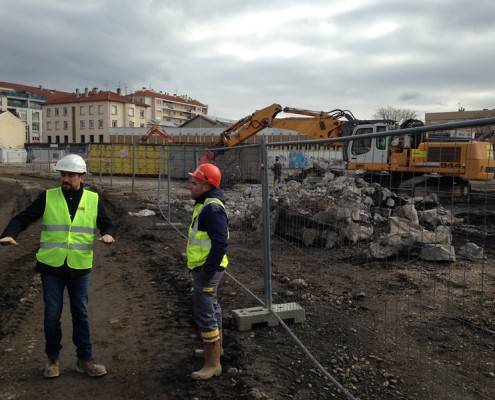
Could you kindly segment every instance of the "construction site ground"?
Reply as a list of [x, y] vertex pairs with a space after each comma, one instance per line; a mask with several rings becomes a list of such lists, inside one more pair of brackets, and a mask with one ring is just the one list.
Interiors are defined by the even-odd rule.
[[[343, 398], [332, 383], [322, 376], [282, 327], [255, 326], [251, 331], [237, 332], [231, 310], [258, 305], [232, 278], [226, 278], [219, 294], [224, 313], [225, 353], [222, 376], [206, 382], [191, 381], [190, 372], [200, 367], [201, 361], [193, 357], [193, 349], [200, 344], [191, 316], [190, 281], [183, 259], [185, 241], [175, 230], [168, 227], [160, 215], [140, 218], [129, 216], [128, 212], [151, 208], [144, 189], [153, 190], [153, 180], [141, 180], [134, 195], [130, 193], [129, 180], [116, 181], [113, 189], [103, 190], [95, 178], [106, 208], [119, 228], [116, 244], [108, 246], [95, 242], [95, 265], [91, 275], [89, 308], [95, 357], [107, 366], [110, 374], [97, 380], [75, 373], [75, 352], [71, 340], [71, 322], [67, 298], [63, 318], [62, 376], [50, 381], [42, 379], [42, 368], [45, 362], [42, 323], [43, 306], [39, 277], [34, 271], [34, 255], [39, 239], [39, 224], [33, 225], [19, 237], [19, 246], [0, 247], [0, 400], [27, 399], [305, 399]], [[274, 252], [273, 279], [275, 302], [296, 301], [305, 308], [307, 320], [301, 324], [288, 324], [299, 338], [328, 370], [359, 399], [495, 399], [495, 275], [493, 242], [487, 240], [486, 261], [476, 263], [430, 264], [413, 260], [396, 259], [385, 262], [369, 262], [350, 256], [346, 249], [311, 249], [311, 256], [275, 237], [272, 244]], [[57, 184], [55, 180], [26, 175], [21, 168], [2, 168], [0, 172], [0, 230], [43, 189]], [[231, 274], [258, 293], [263, 284], [260, 232], [232, 232], [232, 243], [229, 249]], [[303, 278], [308, 285], [290, 291], [287, 282]], [[188, 216], [176, 214], [177, 222], [186, 223]], [[181, 182], [182, 194], [187, 197], [187, 185]]]

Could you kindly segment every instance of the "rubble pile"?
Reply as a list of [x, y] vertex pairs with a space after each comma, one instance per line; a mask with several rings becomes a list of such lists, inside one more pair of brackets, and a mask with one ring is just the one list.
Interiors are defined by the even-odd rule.
[[[384, 259], [398, 255], [415, 253], [422, 259], [430, 261], [456, 261], [456, 252], [452, 242], [452, 226], [463, 221], [440, 205], [436, 196], [414, 197], [400, 196], [377, 183], [369, 183], [357, 175], [347, 173], [339, 177], [328, 171], [321, 177], [310, 177], [301, 182], [291, 181], [277, 185], [272, 190], [270, 200], [272, 221], [272, 233], [297, 239], [306, 246], [318, 246], [330, 248], [347, 243], [353, 244], [360, 243], [359, 248], [364, 249], [367, 257], [375, 259]], [[253, 185], [240, 191], [228, 192], [229, 201], [227, 207], [232, 229], [248, 229], [259, 230], [261, 222], [261, 187]], [[467, 243], [458, 254], [469, 260], [478, 260], [484, 256], [474, 243]]]

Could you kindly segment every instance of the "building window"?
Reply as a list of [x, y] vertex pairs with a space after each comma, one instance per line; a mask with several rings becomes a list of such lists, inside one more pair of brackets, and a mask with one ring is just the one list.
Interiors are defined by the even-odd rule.
[[128, 116], [133, 117], [134, 115], [134, 108], [129, 108], [128, 111]]
[[60, 143], [60, 136], [58, 135], [56, 135], [56, 142], [57, 144]]
[[48, 108], [46, 109], [47, 113], [47, 117], [50, 117], [51, 115], [51, 108]]
[[94, 129], [94, 120], [89, 120], [89, 129]]
[[143, 118], [145, 117], [145, 113], [144, 110], [140, 110], [140, 117]]
[[52, 144], [52, 138], [50, 135], [47, 137], [49, 145], [51, 142]]
[[59, 130], [59, 121], [55, 121], [55, 130]]
[[112, 105], [112, 115], [117, 115], [117, 107], [116, 105]]
[[85, 129], [85, 122], [84, 120], [80, 120], [80, 129]]
[[54, 109], [54, 114], [55, 116], [59, 116], [59, 109], [57, 108]]
[[67, 107], [63, 107], [63, 116], [67, 116], [68, 112]]
[[32, 131], [35, 132], [39, 132], [39, 122], [32, 122]]
[[94, 135], [90, 135], [90, 143], [94, 143]]
[[89, 105], [88, 107], [89, 109], [88, 113], [90, 114], [88, 115], [93, 115], [93, 105]]
[[67, 144], [68, 144], [69, 140], [69, 139], [68, 135], [64, 135], [64, 143]]
[[80, 135], [80, 141], [81, 143], [85, 143], [85, 135]]
[[63, 129], [66, 130], [68, 129], [68, 121], [63, 121]]
[[112, 120], [112, 127], [117, 127], [117, 120]]
[[146, 124], [142, 123], [140, 125], [141, 128], [145, 127], [145, 125]]
[[129, 127], [134, 127], [134, 122], [133, 121], [129, 121]]
[[98, 129], [103, 129], [103, 119], [99, 119], [101, 120], [98, 120]]
[[47, 122], [47, 130], [51, 130], [52, 129], [51, 122]]
[[99, 143], [103, 143], [104, 141], [104, 135], [99, 135]]
[[80, 106], [80, 115], [85, 115], [85, 113], [84, 106]]
[[103, 105], [98, 105], [98, 114], [103, 114]]

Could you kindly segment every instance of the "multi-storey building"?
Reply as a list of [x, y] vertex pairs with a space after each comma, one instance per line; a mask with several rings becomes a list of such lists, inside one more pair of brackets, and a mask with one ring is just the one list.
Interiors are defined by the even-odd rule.
[[42, 132], [42, 106], [49, 97], [63, 95], [69, 93], [44, 88], [41, 86], [36, 87], [7, 82], [0, 82], [0, 112], [5, 111], [9, 111], [17, 116], [24, 122], [26, 131], [25, 140], [26, 143], [37, 143], [41, 142]]
[[206, 115], [208, 111], [208, 106], [198, 101], [187, 96], [177, 96], [164, 92], [157, 92], [146, 88], [136, 92], [131, 95], [133, 99], [145, 104], [149, 106], [147, 113], [147, 120], [164, 121], [169, 121], [174, 123], [180, 125], [197, 115]]
[[63, 96], [52, 96], [43, 107], [44, 134], [42, 142], [49, 143], [102, 143], [109, 142], [109, 128], [124, 127], [146, 127], [146, 112], [148, 106], [129, 96], [122, 96], [119, 89], [117, 93], [109, 91], [100, 91], [94, 87], [90, 92], [87, 88], [83, 93], [77, 89], [74, 93]]

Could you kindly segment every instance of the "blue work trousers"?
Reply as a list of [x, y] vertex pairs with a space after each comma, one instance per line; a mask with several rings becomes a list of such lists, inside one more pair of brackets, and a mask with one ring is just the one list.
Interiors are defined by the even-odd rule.
[[206, 279], [202, 269], [192, 271], [193, 281], [193, 290], [192, 294], [193, 304], [193, 318], [195, 323], [201, 332], [206, 332], [222, 328], [222, 311], [217, 296], [218, 287], [225, 272], [223, 271], [218, 271]]

